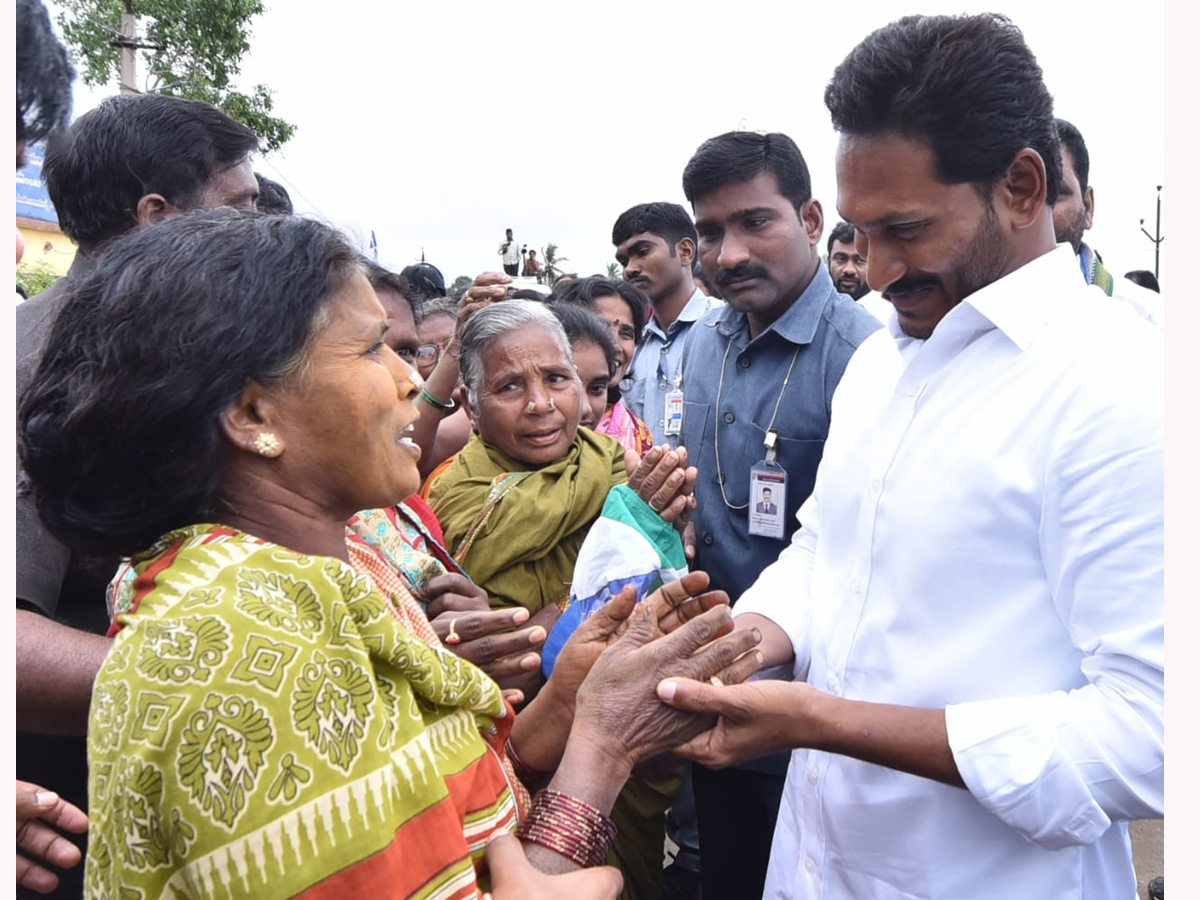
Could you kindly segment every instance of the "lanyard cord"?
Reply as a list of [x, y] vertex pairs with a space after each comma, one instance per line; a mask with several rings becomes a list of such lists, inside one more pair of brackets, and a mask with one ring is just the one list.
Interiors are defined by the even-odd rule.
[[[729, 510], [737, 510], [748, 509], [749, 501], [745, 504], [740, 505], [730, 504], [724, 489], [725, 478], [721, 467], [719, 445], [720, 402], [726, 365], [732, 343], [732, 338], [728, 343], [723, 357], [714, 412], [714, 447], [719, 487], [724, 504]], [[785, 376], [767, 429], [768, 433], [772, 431], [781, 402], [795, 364], [801, 345], [797, 345]]]

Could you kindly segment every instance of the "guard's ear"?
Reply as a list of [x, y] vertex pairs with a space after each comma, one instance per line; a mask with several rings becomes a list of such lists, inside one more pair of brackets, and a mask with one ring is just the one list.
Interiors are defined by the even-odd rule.
[[820, 202], [815, 199], [811, 199], [803, 204], [799, 212], [799, 217], [811, 246], [816, 246], [820, 242], [823, 232], [823, 212]]
[[234, 447], [250, 453], [273, 458], [282, 454], [286, 448], [286, 439], [282, 431], [276, 407], [267, 391], [256, 382], [252, 382], [219, 416], [220, 426], [225, 436]]
[[140, 198], [135, 209], [136, 224], [142, 226], [157, 224], [179, 213], [179, 209], [160, 193], [149, 193]]
[[1015, 228], [1029, 227], [1037, 221], [1042, 214], [1046, 202], [1047, 188], [1045, 164], [1040, 155], [1031, 148], [1024, 148], [1016, 153], [993, 193], [993, 201], [1007, 213], [1010, 221]]
[[696, 258], [696, 244], [691, 238], [685, 237], [676, 243], [676, 254], [680, 261], [681, 267], [691, 268]]

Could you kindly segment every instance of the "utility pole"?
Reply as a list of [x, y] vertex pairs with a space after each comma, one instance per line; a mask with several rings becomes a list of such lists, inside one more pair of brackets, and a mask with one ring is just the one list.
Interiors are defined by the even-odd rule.
[[1155, 245], [1155, 267], [1154, 272], [1156, 280], [1159, 278], [1159, 267], [1160, 245], [1163, 240], [1161, 233], [1161, 196], [1162, 184], [1155, 187], [1157, 191], [1156, 229], [1155, 233], [1152, 237], [1146, 230], [1144, 226], [1145, 219], [1138, 220], [1142, 231]]
[[121, 48], [120, 73], [120, 93], [141, 93], [136, 86], [136, 50], [141, 49], [163, 50], [165, 46], [160, 43], [140, 40], [137, 35], [137, 18], [133, 9], [132, 0], [126, 0], [121, 22], [121, 33], [111, 33], [110, 43]]

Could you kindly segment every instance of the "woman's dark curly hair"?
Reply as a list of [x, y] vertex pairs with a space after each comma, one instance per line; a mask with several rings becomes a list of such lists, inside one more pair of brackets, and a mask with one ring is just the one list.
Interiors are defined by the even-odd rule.
[[170, 529], [213, 519], [227, 442], [220, 427], [220, 415], [253, 382], [270, 386], [300, 369], [312, 340], [328, 320], [330, 299], [360, 267], [359, 254], [340, 233], [321, 223], [296, 217], [263, 216], [222, 210], [190, 214], [132, 232], [110, 244], [92, 272], [74, 284], [44, 344], [42, 357], [18, 410], [19, 450], [43, 522], [52, 534], [81, 552], [130, 554], [146, 548]]

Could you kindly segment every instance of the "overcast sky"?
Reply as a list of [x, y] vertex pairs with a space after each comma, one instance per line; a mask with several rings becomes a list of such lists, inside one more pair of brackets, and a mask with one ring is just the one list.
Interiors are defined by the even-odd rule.
[[[836, 219], [833, 156], [837, 142], [821, 97], [834, 67], [864, 35], [900, 15], [897, 4], [872, 0], [839, 6], [773, 2], [565, 4], [560, 2], [391, 4], [375, 0], [348, 0], [320, 5], [268, 0], [268, 11], [254, 25], [242, 83], [266, 83], [275, 91], [276, 113], [299, 127], [283, 150], [256, 161], [256, 169], [288, 186], [298, 211], [317, 214], [367, 243], [374, 229], [382, 262], [398, 269], [424, 255], [452, 279], [500, 266], [496, 248], [510, 226], [518, 241], [540, 249], [553, 240], [579, 273], [600, 272], [612, 258], [611, 225], [619, 213], [636, 202], [684, 199], [679, 177], [688, 158], [703, 139], [730, 129], [783, 131], [793, 137], [805, 154], [829, 229]], [[1002, 10], [1025, 32], [1056, 101], [1056, 113], [1075, 122], [1088, 142], [1096, 201], [1095, 225], [1086, 237], [1118, 275], [1131, 268], [1154, 268], [1153, 244], [1139, 230], [1139, 218], [1154, 233], [1155, 186], [1163, 182], [1163, 3], [1088, 7], [1022, 0], [1000, 4], [928, 3], [922, 13]], [[111, 91], [79, 90], [76, 115]], [[1164, 245], [1162, 280], [1171, 283], [1170, 245]]]

